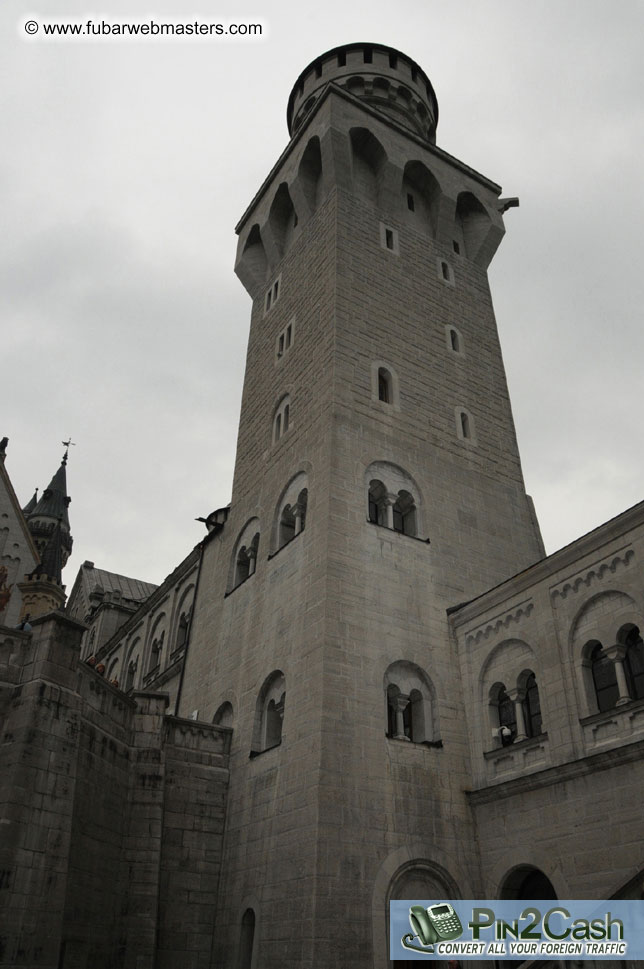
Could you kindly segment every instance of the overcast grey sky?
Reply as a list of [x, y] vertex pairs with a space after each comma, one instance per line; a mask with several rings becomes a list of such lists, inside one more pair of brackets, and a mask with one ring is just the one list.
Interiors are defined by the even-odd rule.
[[[489, 270], [528, 491], [533, 495], [549, 553], [644, 498], [642, 269], [644, 120], [644, 5], [636, 0], [441, 0], [399, 0], [394, 4], [253, 0], [252, 4], [111, 1], [98, 10], [77, 0], [40, 0], [40, 7], [4, 0], [1, 15], [0, 98], [4, 148], [0, 169], [4, 231], [0, 239], [2, 420], [0, 434], [10, 436], [7, 467], [22, 503], [47, 483], [62, 458], [62, 438], [74, 438], [68, 469], [74, 552], [64, 576], [69, 589], [82, 561], [158, 583], [203, 536], [195, 518], [229, 502], [251, 301], [232, 272], [236, 240], [233, 227], [288, 141], [284, 112], [291, 86], [305, 65], [330, 47], [362, 39], [398, 47], [419, 62], [434, 83], [440, 109], [437, 144], [520, 197], [522, 206], [506, 214], [507, 234]], [[264, 24], [263, 40], [51, 41], [25, 37], [23, 21], [63, 18], [100, 21], [103, 12], [112, 20], [234, 21]]]

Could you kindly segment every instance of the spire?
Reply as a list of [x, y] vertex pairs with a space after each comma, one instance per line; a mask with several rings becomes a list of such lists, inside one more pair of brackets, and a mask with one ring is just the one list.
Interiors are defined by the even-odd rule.
[[66, 470], [69, 453], [69, 448], [75, 443], [70, 440], [62, 442], [65, 449], [60, 465], [38, 500], [37, 491], [23, 510], [29, 527], [42, 560], [58, 526], [63, 568], [71, 552], [73, 541], [70, 531], [68, 509], [71, 499], [67, 493]]

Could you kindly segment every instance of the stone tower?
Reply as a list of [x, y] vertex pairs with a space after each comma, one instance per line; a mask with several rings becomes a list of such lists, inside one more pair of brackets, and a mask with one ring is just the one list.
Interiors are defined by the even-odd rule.
[[232, 727], [229, 794], [213, 966], [239, 969], [383, 967], [387, 964], [387, 906], [390, 898], [478, 896], [481, 880], [465, 790], [469, 783], [469, 751], [457, 657], [449, 633], [447, 611], [531, 564], [544, 554], [532, 507], [525, 491], [486, 270], [504, 232], [502, 213], [514, 200], [500, 200], [500, 187], [435, 146], [438, 102], [425, 72], [406, 55], [382, 45], [354, 44], [328, 51], [299, 76], [288, 103], [289, 143], [240, 221], [237, 272], [253, 301], [232, 500], [227, 518], [206, 541], [178, 714]]

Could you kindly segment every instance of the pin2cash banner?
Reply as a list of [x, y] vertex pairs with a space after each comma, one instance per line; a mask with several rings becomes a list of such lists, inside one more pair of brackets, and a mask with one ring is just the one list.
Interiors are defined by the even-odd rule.
[[493, 960], [618, 959], [644, 960], [644, 901], [588, 900], [394, 900], [390, 902], [390, 960], [448, 960], [489, 959]]

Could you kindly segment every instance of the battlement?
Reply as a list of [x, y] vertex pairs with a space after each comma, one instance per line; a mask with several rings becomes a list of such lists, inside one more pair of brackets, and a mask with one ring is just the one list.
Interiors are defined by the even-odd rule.
[[319, 98], [326, 85], [333, 82], [431, 143], [435, 143], [438, 118], [438, 104], [434, 90], [425, 72], [408, 56], [393, 48], [378, 44], [356, 43], [334, 48], [315, 59], [299, 76], [290, 94], [287, 111], [287, 121], [290, 136], [294, 135]]

